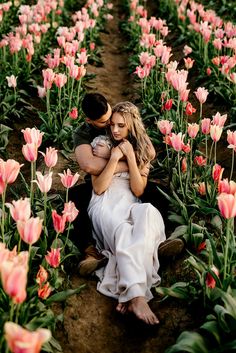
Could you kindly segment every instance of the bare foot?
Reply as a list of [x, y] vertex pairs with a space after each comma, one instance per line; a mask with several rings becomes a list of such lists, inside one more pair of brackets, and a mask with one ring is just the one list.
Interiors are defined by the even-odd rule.
[[128, 303], [118, 303], [117, 307], [116, 308], [116, 309], [119, 313], [124, 314], [127, 312], [128, 307]]
[[139, 319], [143, 321], [147, 324], [154, 325], [159, 323], [159, 321], [155, 314], [153, 313], [148, 304], [145, 298], [146, 297], [134, 297], [129, 303], [128, 307], [128, 311], [133, 312], [136, 316]]

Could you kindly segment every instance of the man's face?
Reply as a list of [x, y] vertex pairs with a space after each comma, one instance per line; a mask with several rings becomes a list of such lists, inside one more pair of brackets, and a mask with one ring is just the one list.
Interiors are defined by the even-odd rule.
[[86, 121], [93, 126], [99, 129], [103, 129], [104, 128], [108, 125], [109, 125], [111, 114], [112, 116], [112, 110], [110, 105], [108, 103], [108, 112], [107, 110], [106, 114], [102, 115], [100, 119], [94, 120], [92, 120], [88, 118], [87, 117]]

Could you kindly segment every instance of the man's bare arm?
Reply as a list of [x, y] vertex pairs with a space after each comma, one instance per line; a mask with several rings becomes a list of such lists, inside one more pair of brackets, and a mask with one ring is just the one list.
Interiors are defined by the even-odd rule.
[[[102, 171], [106, 165], [108, 161], [107, 159], [101, 158], [93, 155], [92, 149], [91, 145], [87, 144], [83, 144], [76, 147], [75, 152], [76, 159], [81, 169], [87, 173], [93, 175], [99, 175]], [[123, 172], [128, 171], [128, 166], [126, 162], [124, 161], [119, 161], [116, 170], [116, 172]]]

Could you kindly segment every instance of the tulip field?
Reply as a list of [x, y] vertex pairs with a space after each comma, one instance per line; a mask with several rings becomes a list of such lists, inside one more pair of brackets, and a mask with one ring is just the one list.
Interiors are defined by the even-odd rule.
[[[0, 193], [0, 353], [75, 352], [114, 352], [171, 353], [178, 352], [205, 353], [236, 352], [236, 244], [235, 240], [236, 188], [235, 156], [236, 148], [236, 12], [234, 0], [197, 1], [189, 0], [37, 0], [14, 0], [0, 3]], [[163, 282], [155, 289], [153, 302], [158, 306], [160, 325], [149, 337], [144, 327], [140, 330], [137, 338], [126, 341], [130, 331], [124, 334], [125, 322], [105, 314], [103, 324], [112, 330], [102, 335], [103, 344], [98, 343], [98, 337], [104, 329], [93, 324], [80, 334], [92, 341], [90, 346], [83, 345], [83, 336], [76, 346], [65, 342], [65, 335], [57, 333], [63, 325], [63, 311], [70, 299], [74, 305], [83, 292], [90, 296], [87, 279], [71, 281], [71, 271], [76, 269], [80, 258], [79, 250], [69, 236], [79, 211], [68, 197], [69, 189], [84, 180], [73, 155], [73, 130], [84, 121], [80, 103], [87, 91], [97, 89], [115, 104], [119, 94], [106, 92], [109, 81], [115, 81], [117, 86], [125, 86], [120, 96], [137, 104], [157, 153], [150, 176], [158, 192], [168, 205], [165, 221], [168, 235], [173, 239], [179, 237], [185, 241], [186, 249], [179, 259], [181, 275], [177, 276], [163, 270]], [[108, 51], [101, 37], [111, 32], [124, 43], [120, 54], [126, 61], [127, 69], [125, 85], [120, 66], [103, 84], [99, 83], [99, 71], [103, 66]], [[172, 302], [168, 314], [171, 318], [174, 305], [182, 305], [187, 310], [194, 307], [193, 321], [175, 329], [162, 321], [162, 308]], [[72, 327], [72, 332], [67, 334], [68, 338], [80, 333], [80, 326]], [[93, 295], [95, 308], [100, 309], [99, 298]], [[89, 312], [85, 297], [81, 310]], [[106, 45], [117, 45], [114, 39]], [[117, 58], [110, 57], [110, 62], [116, 63]], [[78, 312], [78, 323], [82, 313]]]

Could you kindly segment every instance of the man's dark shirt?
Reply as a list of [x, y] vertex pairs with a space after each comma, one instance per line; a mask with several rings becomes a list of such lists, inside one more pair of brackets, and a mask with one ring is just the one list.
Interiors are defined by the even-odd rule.
[[74, 148], [83, 144], [88, 144], [90, 145], [94, 138], [100, 135], [106, 135], [106, 129], [97, 128], [90, 124], [84, 123], [79, 127], [77, 128], [76, 129], [73, 134], [73, 138]]

